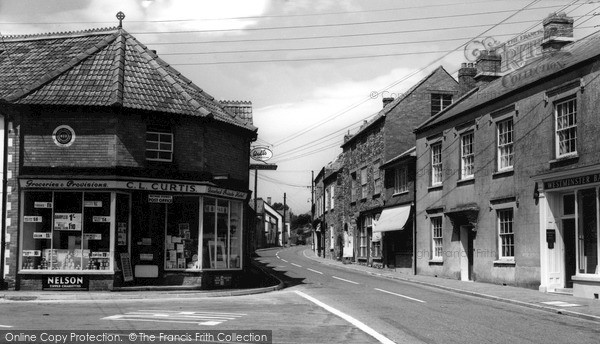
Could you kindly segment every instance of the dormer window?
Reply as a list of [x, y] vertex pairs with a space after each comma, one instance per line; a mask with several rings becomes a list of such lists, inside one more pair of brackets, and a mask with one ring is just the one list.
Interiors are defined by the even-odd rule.
[[169, 128], [152, 126], [149, 126], [146, 134], [146, 160], [151, 161], [172, 162], [173, 158], [173, 134]]

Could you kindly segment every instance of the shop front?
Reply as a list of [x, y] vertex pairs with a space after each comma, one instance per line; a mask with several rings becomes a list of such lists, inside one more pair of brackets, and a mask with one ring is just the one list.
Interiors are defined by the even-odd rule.
[[598, 299], [600, 294], [600, 275], [598, 259], [600, 252], [600, 224], [598, 220], [600, 216], [600, 170], [597, 166], [595, 169], [584, 169], [548, 174], [537, 177], [535, 197], [540, 207], [540, 231], [542, 278], [540, 290], [545, 291], [572, 290], [574, 296]]
[[70, 180], [22, 178], [20, 182], [21, 192], [19, 228], [20, 236], [17, 288], [36, 290], [102, 290], [140, 285], [187, 285], [200, 288], [234, 286], [242, 273], [244, 206], [248, 193], [220, 188], [205, 182], [201, 183], [151, 180]]
[[383, 210], [378, 220], [373, 227], [373, 237], [377, 238], [381, 242], [382, 250], [382, 260], [383, 266], [390, 268], [394, 268], [402, 272], [405, 268], [407, 273], [410, 273], [412, 266], [412, 250], [413, 224], [410, 218], [412, 205], [408, 204], [387, 208]]

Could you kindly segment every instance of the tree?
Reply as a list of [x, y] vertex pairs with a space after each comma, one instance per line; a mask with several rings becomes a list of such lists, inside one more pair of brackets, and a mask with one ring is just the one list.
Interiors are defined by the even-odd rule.
[[[281, 203], [277, 202], [273, 204], [272, 207], [274, 210], [279, 211], [284, 209], [284, 205]], [[289, 207], [286, 203], [285, 208], [286, 211], [290, 210], [289, 209]]]
[[291, 224], [290, 228], [291, 227], [292, 229], [299, 228], [307, 226], [311, 227], [311, 215], [308, 213], [305, 214], [302, 214], [292, 217]]

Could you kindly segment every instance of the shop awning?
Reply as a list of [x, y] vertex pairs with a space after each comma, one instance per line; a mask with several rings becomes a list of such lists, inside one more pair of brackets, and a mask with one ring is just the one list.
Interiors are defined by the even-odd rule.
[[411, 205], [405, 205], [407, 206], [402, 206], [385, 209], [382, 212], [376, 224], [373, 228], [373, 232], [385, 232], [389, 231], [402, 230], [406, 223], [409, 217], [411, 210]]

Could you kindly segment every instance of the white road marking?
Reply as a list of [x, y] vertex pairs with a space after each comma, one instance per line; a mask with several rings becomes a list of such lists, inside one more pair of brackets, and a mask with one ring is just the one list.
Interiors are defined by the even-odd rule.
[[180, 311], [146, 310], [141, 310], [136, 312], [130, 312], [106, 317], [102, 320], [114, 320], [137, 321], [158, 322], [187, 323], [210, 326], [214, 326], [230, 320], [234, 320], [247, 314], [235, 313], [198, 312]]
[[415, 301], [423, 303], [426, 303], [426, 301], [421, 300], [403, 295], [388, 291], [376, 288], [374, 288], [375, 290], [386, 293], [394, 295], [400, 297]]
[[324, 274], [322, 272], [308, 268], [306, 269], [308, 270], [319, 274]]
[[14, 326], [6, 325], [0, 325], [0, 327], [9, 328], [13, 327]]
[[358, 284], [360, 283], [356, 282], [345, 279], [334, 276], [332, 276], [332, 278], [336, 279], [350, 283], [354, 284]]
[[287, 263], [288, 261], [284, 259], [281, 259], [282, 261]]
[[540, 302], [543, 304], [560, 307], [576, 307], [581, 306], [583, 305], [568, 303], [569, 302], [559, 301], [550, 301], [546, 302]]
[[323, 308], [333, 314], [345, 320], [358, 328], [362, 331], [370, 335], [376, 339], [381, 343], [388, 344], [396, 344], [396, 343], [379, 333], [367, 325], [363, 323], [355, 318], [336, 309], [304, 293], [299, 291], [295, 291], [295, 293], [308, 300]]
[[297, 267], [301, 267], [303, 266], [293, 263], [290, 264], [293, 265]]

